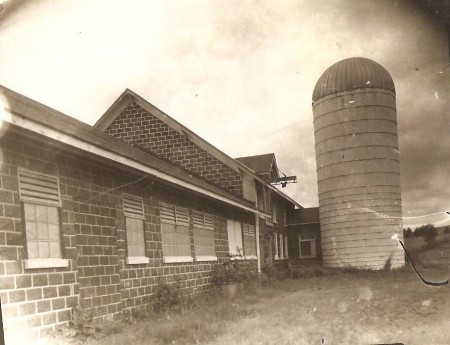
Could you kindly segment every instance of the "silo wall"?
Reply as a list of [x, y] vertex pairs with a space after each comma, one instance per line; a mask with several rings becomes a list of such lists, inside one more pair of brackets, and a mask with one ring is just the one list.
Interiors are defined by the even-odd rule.
[[368, 269], [378, 269], [399, 267], [404, 265], [404, 253], [397, 239], [403, 240], [399, 160], [395, 93], [388, 90], [371, 88], [340, 92], [318, 99], [313, 106], [321, 233], [322, 243], [323, 264], [328, 267], [354, 267]]

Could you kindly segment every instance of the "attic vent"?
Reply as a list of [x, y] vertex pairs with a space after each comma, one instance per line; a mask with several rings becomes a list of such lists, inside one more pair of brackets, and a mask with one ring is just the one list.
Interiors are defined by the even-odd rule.
[[123, 194], [123, 207], [125, 216], [129, 217], [140, 218], [144, 218], [143, 202], [143, 198], [137, 197], [130, 195]]
[[28, 171], [18, 170], [20, 197], [22, 201], [49, 205], [54, 206], [61, 206], [58, 178], [56, 177]]
[[244, 223], [243, 226], [243, 230], [244, 236], [248, 236], [255, 237], [255, 226], [253, 225], [248, 224]]
[[189, 220], [188, 209], [171, 205], [160, 203], [160, 214], [161, 222], [182, 225], [189, 226]]
[[194, 227], [202, 228], [210, 230], [214, 230], [214, 228], [213, 217], [210, 215], [202, 213], [195, 211], [193, 211], [193, 221]]

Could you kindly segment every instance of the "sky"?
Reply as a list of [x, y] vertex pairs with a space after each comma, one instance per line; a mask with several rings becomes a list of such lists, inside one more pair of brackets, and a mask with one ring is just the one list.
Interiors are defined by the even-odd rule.
[[233, 158], [274, 152], [281, 171], [288, 175], [297, 175], [297, 181], [282, 190], [305, 207], [318, 206], [316, 168], [311, 101], [314, 85], [326, 68], [342, 59], [357, 56], [373, 59], [383, 65], [391, 74], [396, 85], [404, 227], [432, 223], [439, 226], [450, 224], [450, 217], [444, 213], [450, 209], [450, 74], [446, 33], [435, 19], [407, 0], [355, 0], [215, 1], [209, 0], [133, 1], [95, 0], [89, 1], [7, 0], [0, 14], [0, 84], [92, 126], [123, 91], [129, 88]]

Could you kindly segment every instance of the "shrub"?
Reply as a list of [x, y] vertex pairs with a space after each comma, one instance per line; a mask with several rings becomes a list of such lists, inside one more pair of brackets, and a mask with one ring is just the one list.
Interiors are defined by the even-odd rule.
[[414, 232], [415, 236], [420, 236], [429, 246], [435, 243], [436, 238], [437, 234], [437, 230], [435, 226], [432, 224], [426, 224], [428, 225], [423, 225], [417, 228], [416, 228]]
[[155, 300], [154, 304], [154, 308], [156, 312], [172, 310], [176, 307], [180, 305], [184, 300], [179, 288], [179, 284], [177, 283], [168, 284], [164, 283], [160, 283], [157, 287], [153, 298]]

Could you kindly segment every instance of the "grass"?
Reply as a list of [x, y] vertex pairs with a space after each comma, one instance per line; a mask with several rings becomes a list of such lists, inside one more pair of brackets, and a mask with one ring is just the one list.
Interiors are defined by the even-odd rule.
[[[150, 344], [279, 344], [323, 344], [341, 344], [378, 344], [382, 343], [427, 344], [450, 344], [450, 286], [436, 288], [423, 285], [413, 271], [411, 266], [391, 271], [323, 270], [320, 274], [315, 270], [314, 275], [323, 275], [297, 279], [271, 280], [264, 286], [252, 286], [233, 299], [222, 298], [217, 291], [201, 295], [178, 310], [146, 315], [129, 323], [115, 324], [114, 334], [109, 334], [110, 330], [96, 338], [79, 338], [65, 339], [66, 343], [84, 343], [89, 345]], [[414, 258], [421, 274], [427, 279], [444, 279], [449, 274], [450, 242], [443, 242], [430, 249], [421, 251]]]

